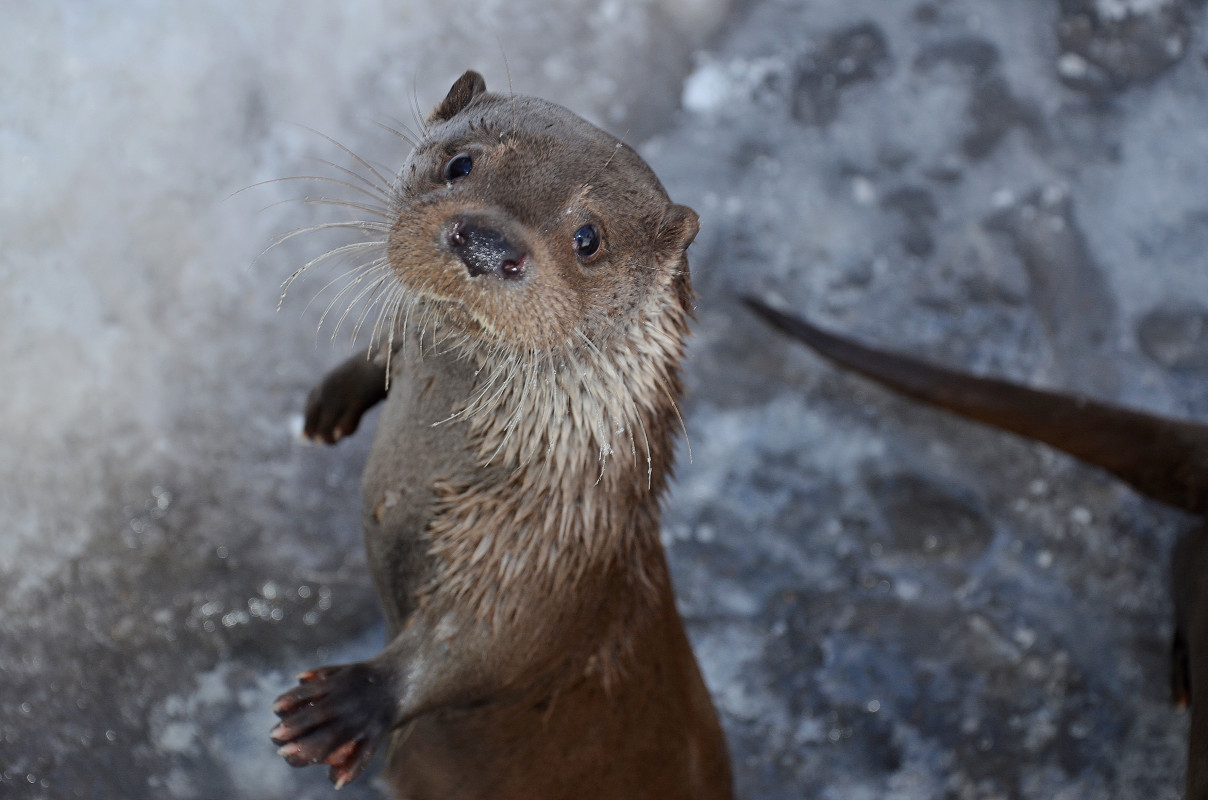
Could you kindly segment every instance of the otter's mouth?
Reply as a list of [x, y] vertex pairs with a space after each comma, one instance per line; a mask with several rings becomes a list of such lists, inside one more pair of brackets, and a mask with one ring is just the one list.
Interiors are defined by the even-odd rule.
[[437, 322], [460, 333], [464, 333], [483, 339], [490, 338], [492, 328], [461, 300], [448, 300], [440, 299], [430, 303], [433, 315]]
[[408, 282], [400, 281], [402, 291], [411, 298], [411, 310], [403, 314], [401, 327], [424, 336], [432, 336], [439, 340], [452, 336], [465, 336], [485, 342], [493, 341], [497, 336], [493, 326], [484, 318], [484, 314], [476, 313], [466, 302], [465, 297], [451, 297], [434, 291], [418, 289]]

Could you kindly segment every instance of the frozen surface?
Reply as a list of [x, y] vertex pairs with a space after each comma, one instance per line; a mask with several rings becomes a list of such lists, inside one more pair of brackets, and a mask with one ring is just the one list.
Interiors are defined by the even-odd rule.
[[[329, 450], [301, 446], [293, 433], [305, 389], [349, 344], [315, 331], [325, 298], [304, 309], [324, 280], [300, 287], [275, 314], [280, 281], [325, 245], [303, 236], [256, 258], [276, 233], [332, 218], [333, 211], [277, 202], [313, 191], [294, 183], [250, 184], [353, 164], [314, 128], [390, 169], [405, 145], [374, 124], [410, 125], [467, 66], [483, 71], [492, 89], [514, 88], [564, 103], [639, 145], [678, 200], [703, 214], [692, 262], [700, 299], [686, 410], [694, 460], [683, 456], [665, 527], [683, 609], [730, 735], [740, 793], [749, 798], [1176, 798], [1187, 721], [1167, 704], [1166, 550], [1187, 520], [1054, 453], [911, 406], [828, 367], [760, 325], [734, 302], [738, 292], [774, 293], [828, 327], [955, 366], [1086, 392], [1160, 412], [1208, 420], [1208, 11], [1191, 0], [893, 0], [572, 2], [0, 3], [0, 415], [0, 796], [40, 798], [247, 798], [331, 796], [319, 770], [291, 770], [272, 753], [268, 704], [300, 668], [372, 653], [382, 636], [360, 546], [357, 479], [368, 435]], [[360, 780], [340, 796], [378, 797], [374, 784]]]

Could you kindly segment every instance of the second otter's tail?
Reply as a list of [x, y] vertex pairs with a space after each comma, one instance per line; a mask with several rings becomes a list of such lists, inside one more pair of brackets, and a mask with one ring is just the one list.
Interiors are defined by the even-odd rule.
[[826, 358], [905, 395], [973, 419], [1042, 442], [1109, 471], [1144, 494], [1178, 508], [1197, 513], [1208, 513], [1208, 425], [1169, 419], [1084, 398], [1029, 388], [998, 379], [981, 378], [927, 364], [923, 361], [870, 348], [826, 332], [797, 317], [783, 313], [754, 298], [744, 298], [746, 304], [775, 327], [800, 340]]

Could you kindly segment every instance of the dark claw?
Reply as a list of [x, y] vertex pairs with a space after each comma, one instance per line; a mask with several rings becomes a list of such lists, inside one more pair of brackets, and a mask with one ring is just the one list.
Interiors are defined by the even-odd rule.
[[365, 745], [364, 741], [358, 740], [346, 744], [333, 753], [328, 757], [327, 762], [330, 766], [329, 778], [337, 790], [342, 788], [362, 773], [372, 758], [373, 748]]
[[327, 761], [345, 745], [348, 734], [346, 727], [336, 722], [326, 720], [316, 726], [310, 728], [280, 747], [278, 751], [291, 766], [305, 766]]
[[272, 709], [274, 713], [280, 716], [290, 713], [304, 704], [321, 699], [328, 691], [327, 683], [305, 682], [278, 697], [274, 703]]

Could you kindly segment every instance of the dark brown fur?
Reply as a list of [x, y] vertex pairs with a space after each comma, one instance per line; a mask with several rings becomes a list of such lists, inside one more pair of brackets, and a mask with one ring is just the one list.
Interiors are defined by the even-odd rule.
[[[1185, 511], [1208, 516], [1208, 425], [1169, 419], [1088, 399], [1024, 387], [1001, 380], [976, 377], [930, 365], [923, 361], [870, 348], [825, 332], [801, 319], [749, 298], [746, 304], [779, 329], [807, 344], [824, 357], [912, 398], [1045, 443], [1109, 471], [1144, 494]], [[1172, 689], [1176, 702], [1192, 706], [1186, 800], [1208, 800], [1208, 525], [1184, 535], [1174, 550], [1172, 572], [1175, 607], [1175, 630], [1172, 665]]]
[[[660, 503], [670, 472], [678, 421], [679, 365], [692, 299], [685, 251], [698, 229], [695, 212], [672, 203], [651, 171], [631, 149], [558, 106], [534, 98], [488, 94], [481, 77], [469, 71], [451, 88], [390, 191], [385, 254], [390, 276], [388, 335], [375, 359], [353, 358], [311, 394], [305, 433], [329, 442], [353, 432], [364, 409], [386, 397], [363, 482], [365, 543], [391, 636], [383, 652], [365, 662], [314, 670], [274, 705], [282, 720], [272, 734], [290, 764], [328, 763], [337, 786], [359, 775], [379, 741], [389, 737], [388, 774], [397, 794], [410, 798], [730, 798], [731, 780], [722, 732], [677, 614], [659, 533]], [[576, 231], [590, 223], [603, 231], [600, 252], [581, 258], [574, 247]], [[474, 164], [465, 177], [443, 171], [463, 152]]]

